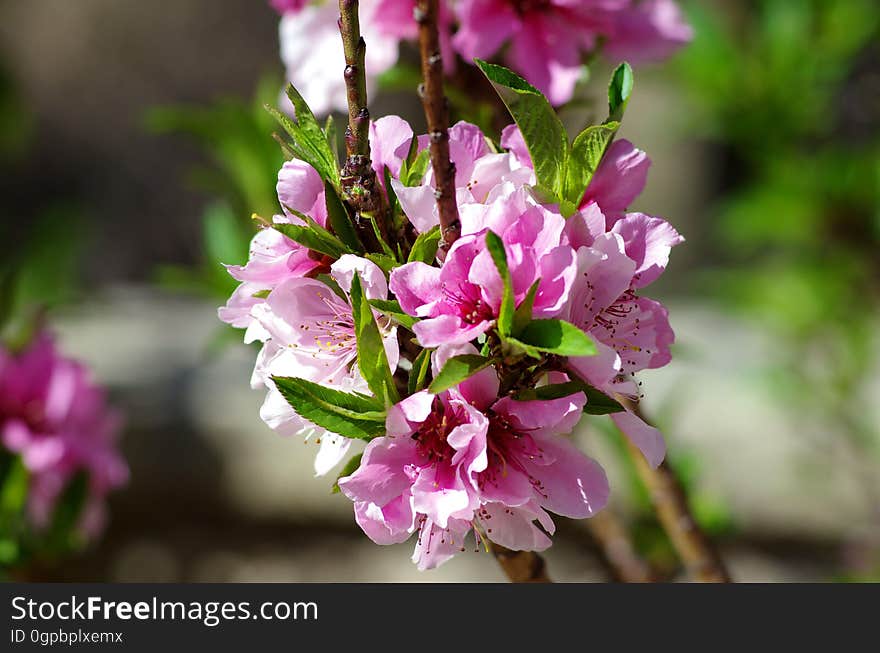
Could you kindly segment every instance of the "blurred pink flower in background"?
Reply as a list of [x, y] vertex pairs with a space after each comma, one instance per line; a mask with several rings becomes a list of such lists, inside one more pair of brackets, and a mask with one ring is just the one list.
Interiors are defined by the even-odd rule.
[[29, 514], [36, 527], [46, 527], [51, 520], [57, 500], [67, 485], [80, 472], [88, 474], [88, 495], [79, 524], [80, 530], [89, 535], [97, 534], [104, 522], [104, 499], [108, 492], [123, 485], [128, 479], [128, 468], [116, 445], [121, 418], [107, 405], [104, 391], [93, 383], [88, 368], [59, 354], [50, 334], [42, 331], [23, 351], [15, 353], [0, 347], [0, 438], [5, 449], [20, 456], [30, 475]]

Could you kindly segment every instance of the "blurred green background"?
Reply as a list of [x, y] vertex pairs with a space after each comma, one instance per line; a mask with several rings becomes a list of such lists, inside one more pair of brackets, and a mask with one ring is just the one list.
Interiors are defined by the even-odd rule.
[[[214, 314], [235, 285], [217, 262], [240, 263], [247, 257], [251, 213], [273, 214], [275, 175], [281, 159], [263, 103], [277, 101], [283, 72], [278, 61], [277, 17], [264, 2], [180, 0], [171, 6], [113, 0], [31, 0], [0, 3], [0, 258], [0, 270], [20, 270], [8, 311], [24, 320], [46, 304], [65, 350], [91, 364], [129, 418], [123, 445], [132, 467], [132, 483], [111, 501], [111, 521], [103, 541], [65, 564], [43, 563], [25, 571], [28, 578], [91, 580], [502, 580], [488, 556], [465, 554], [434, 573], [420, 574], [408, 563], [409, 546], [376, 547], [354, 525], [347, 500], [329, 493], [330, 480], [312, 478], [312, 448], [274, 435], [257, 417], [262, 394], [247, 387], [254, 354]], [[693, 44], [665, 65], [636, 71], [636, 89], [621, 133], [653, 157], [648, 187], [634, 208], [666, 217], [688, 238], [651, 294], [668, 304], [678, 337], [673, 365], [644, 376], [647, 408], [669, 437], [672, 461], [686, 481], [700, 521], [717, 539], [737, 580], [880, 580], [880, 40], [880, 6], [873, 0], [730, 0], [683, 3], [698, 35]], [[651, 514], [647, 497], [616, 450], [615, 437], [590, 421], [576, 436], [610, 471], [617, 510], [630, 525], [639, 548], [664, 578], [678, 578], [678, 567]], [[606, 575], [583, 524], [561, 520], [559, 536], [546, 557], [555, 579], [602, 580]], [[403, 75], [387, 77], [372, 114], [400, 113], [422, 128], [419, 106]], [[582, 123], [599, 97], [610, 66], [596, 64], [586, 88], [564, 119]]]

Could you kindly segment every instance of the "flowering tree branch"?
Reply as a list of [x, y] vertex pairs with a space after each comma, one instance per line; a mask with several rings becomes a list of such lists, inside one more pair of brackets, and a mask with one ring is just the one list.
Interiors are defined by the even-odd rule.
[[[733, 582], [719, 554], [706, 534], [701, 530], [692, 513], [683, 486], [675, 473], [665, 460], [656, 469], [651, 466], [635, 445], [627, 441], [630, 453], [639, 475], [647, 487], [661, 523], [692, 578], [701, 582], [724, 583]], [[619, 399], [638, 415], [638, 406], [634, 402], [618, 396]]]
[[341, 183], [347, 199], [356, 212], [376, 212], [375, 218], [382, 231], [384, 221], [381, 211], [381, 194], [377, 189], [376, 176], [371, 164], [369, 136], [370, 116], [368, 106], [365, 63], [366, 43], [361, 35], [358, 15], [359, 9], [359, 0], [339, 0], [340, 17], [338, 21], [346, 64], [344, 75], [346, 87], [349, 119], [345, 134], [346, 158], [341, 175]]
[[438, 0], [419, 0], [413, 14], [419, 26], [419, 44], [423, 82], [419, 89], [427, 122], [430, 145], [431, 162], [435, 177], [437, 202], [441, 229], [441, 249], [446, 250], [457, 240], [461, 233], [456, 196], [455, 180], [456, 168], [449, 155], [448, 112], [448, 103], [443, 90], [443, 65], [439, 39], [438, 16]]

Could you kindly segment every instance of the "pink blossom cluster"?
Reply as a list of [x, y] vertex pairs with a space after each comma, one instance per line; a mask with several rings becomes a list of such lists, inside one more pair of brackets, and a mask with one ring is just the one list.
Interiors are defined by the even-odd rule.
[[43, 332], [36, 335], [23, 351], [13, 352], [0, 347], [0, 436], [3, 448], [20, 457], [30, 476], [28, 511], [32, 522], [39, 528], [49, 524], [59, 497], [77, 473], [85, 472], [88, 477], [88, 495], [78, 526], [84, 534], [95, 534], [104, 522], [104, 499], [107, 493], [127, 482], [128, 468], [117, 448], [117, 438], [120, 422], [118, 415], [107, 406], [103, 390], [94, 384], [86, 367], [61, 355], [49, 334]]
[[[453, 68], [453, 52], [467, 62], [498, 57], [546, 95], [557, 106], [571, 99], [585, 60], [601, 49], [610, 60], [637, 63], [664, 59], [692, 39], [692, 31], [674, 0], [447, 0], [441, 4], [442, 35], [447, 71]], [[300, 91], [317, 114], [346, 109], [344, 84], [340, 75], [331, 73], [345, 67], [337, 25], [338, 5], [334, 0], [307, 3], [302, 0], [272, 0], [272, 4], [282, 15], [280, 27], [281, 57], [288, 69], [289, 79]], [[366, 62], [369, 86], [375, 87], [375, 78], [396, 64], [400, 42], [416, 38], [416, 24], [413, 18], [414, 0], [374, 0], [360, 3], [360, 27], [367, 43]]]
[[[398, 263], [388, 276], [373, 262], [350, 253], [329, 261], [269, 227], [255, 236], [248, 264], [228, 268], [241, 285], [220, 313], [221, 319], [246, 330], [246, 340], [263, 342], [251, 382], [269, 391], [260, 415], [280, 433], [316, 433], [321, 441], [315, 472], [326, 473], [346, 456], [353, 441], [316, 426], [300, 416], [275, 387], [272, 376], [296, 377], [345, 391], [371, 394], [356, 364], [357, 344], [349, 294], [356, 273], [368, 299], [394, 299], [413, 322], [404, 335], [392, 316], [374, 311], [392, 372], [412, 366], [412, 354], [402, 355], [399, 344], [404, 337], [429, 350], [434, 377], [451, 357], [477, 353], [477, 348], [499, 345], [497, 326], [506, 285], [486, 242], [491, 232], [502, 241], [515, 306], [532, 301], [532, 319], [562, 319], [580, 328], [595, 344], [597, 355], [567, 358], [535, 373], [527, 387], [581, 381], [609, 396], [639, 398], [634, 373], [668, 364], [673, 335], [664, 306], [641, 292], [664, 271], [672, 247], [684, 240], [664, 219], [626, 210], [644, 187], [650, 160], [625, 139], [612, 143], [586, 190], [580, 208], [568, 219], [534, 192], [535, 174], [521, 135], [513, 125], [504, 131], [499, 151], [476, 126], [461, 122], [450, 128], [450, 156], [456, 164], [457, 199], [463, 232], [442, 261]], [[423, 569], [437, 566], [461, 550], [467, 534], [517, 550], [544, 550], [554, 529], [551, 513], [581, 519], [600, 511], [608, 498], [608, 484], [602, 468], [567, 440], [588, 404], [583, 391], [549, 399], [523, 398], [502, 383], [498, 366], [489, 366], [443, 392], [416, 391], [388, 409], [384, 434], [369, 441], [357, 470], [337, 482], [342, 492], [354, 502], [356, 520], [370, 538], [381, 544], [401, 542], [418, 533], [414, 561]], [[371, 125], [372, 159], [377, 172], [388, 170], [393, 195], [416, 232], [427, 233], [439, 224], [431, 168], [419, 180], [399, 179], [414, 136], [409, 124], [391, 115]], [[302, 214], [326, 226], [325, 189], [315, 169], [296, 159], [283, 165], [277, 189], [283, 210], [273, 223], [303, 224]], [[666, 454], [662, 435], [631, 412], [620, 411], [610, 417], [655, 466]], [[427, 148], [427, 137], [420, 136], [416, 150]]]

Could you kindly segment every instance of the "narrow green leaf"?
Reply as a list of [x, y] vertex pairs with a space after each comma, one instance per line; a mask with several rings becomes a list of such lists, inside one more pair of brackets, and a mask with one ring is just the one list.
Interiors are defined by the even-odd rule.
[[327, 181], [325, 181], [325, 200], [328, 216], [328, 222], [333, 232], [347, 247], [356, 252], [363, 252], [364, 248], [359, 239], [351, 219], [345, 206], [337, 193], [335, 188]]
[[62, 552], [76, 546], [79, 539], [77, 531], [77, 526], [88, 496], [89, 476], [84, 470], [74, 475], [68, 483], [55, 505], [50, 526], [46, 536], [49, 548], [56, 552]]
[[362, 289], [359, 275], [355, 274], [352, 280], [350, 293], [357, 343], [357, 359], [362, 375], [373, 393], [384, 400], [386, 406], [396, 403], [399, 398], [384, 347], [382, 336], [373, 314], [371, 306]]
[[587, 403], [584, 408], [584, 413], [592, 415], [602, 415], [615, 413], [624, 411], [625, 409], [619, 402], [598, 390], [590, 385], [584, 384], [583, 390], [587, 397]]
[[565, 192], [564, 196], [566, 203], [564, 214], [571, 215], [580, 203], [586, 189], [600, 162], [619, 127], [619, 122], [610, 122], [603, 124], [589, 127], [580, 133], [574, 140], [566, 174]]
[[337, 390], [299, 378], [283, 377], [272, 377], [278, 390], [294, 410], [302, 417], [327, 430], [349, 438], [369, 440], [384, 434], [385, 424], [384, 406], [379, 399], [358, 394], [348, 393]]
[[489, 230], [486, 234], [486, 245], [497, 268], [504, 286], [504, 291], [498, 317], [497, 325], [499, 334], [505, 338], [510, 335], [513, 327], [515, 308], [515, 299], [513, 293], [512, 282], [507, 260], [506, 253], [503, 242], [499, 236]]
[[420, 233], [416, 239], [408, 258], [408, 262], [422, 262], [430, 265], [435, 262], [440, 239], [440, 230], [439, 225], [426, 232]]
[[430, 149], [425, 149], [418, 153], [412, 163], [407, 170], [406, 177], [401, 176], [401, 181], [403, 181], [404, 185], [410, 187], [420, 185], [423, 178], [430, 164]]
[[507, 68], [476, 59], [475, 63], [491, 82], [508, 90], [499, 94], [519, 127], [531, 156], [539, 187], [557, 201], [562, 198], [569, 150], [568, 136], [562, 123], [551, 105], [541, 92]]
[[0, 531], [6, 530], [1, 526], [13, 522], [21, 513], [27, 500], [29, 484], [29, 473], [20, 456], [3, 452], [0, 461]]
[[433, 350], [429, 349], [423, 349], [417, 356], [413, 362], [408, 382], [408, 391], [410, 395], [414, 394], [424, 389], [428, 384], [427, 380], [431, 370], [431, 354]]
[[344, 254], [350, 252], [349, 248], [333, 235], [322, 228], [284, 223], [274, 223], [272, 227], [292, 240], [312, 250], [329, 256], [336, 259], [340, 258]]
[[633, 72], [630, 66], [627, 62], [623, 62], [617, 67], [612, 75], [609, 85], [608, 93], [609, 103], [609, 121], [621, 121], [632, 93], [634, 82]]
[[525, 390], [517, 394], [514, 398], [521, 401], [540, 400], [551, 400], [566, 397], [576, 393], [585, 393], [587, 402], [584, 408], [584, 413], [594, 415], [603, 415], [624, 411], [624, 407], [618, 402], [590, 385], [579, 380], [573, 380], [568, 382], [547, 385]]
[[326, 119], [323, 132], [332, 156], [335, 168], [339, 168], [338, 131], [332, 114], [329, 114]]
[[478, 372], [488, 367], [493, 363], [490, 358], [474, 354], [467, 354], [452, 357], [448, 360], [429, 386], [429, 393], [438, 394], [457, 385]]
[[263, 289], [252, 293], [251, 297], [262, 299], [266, 299], [271, 294], [271, 290], [267, 289]]
[[532, 320], [532, 312], [537, 291], [541, 280], [539, 279], [533, 283], [524, 299], [516, 309], [513, 320], [512, 333], [516, 334], [526, 327]]
[[335, 187], [339, 183], [338, 172], [323, 133], [319, 126], [316, 131], [321, 135], [316, 138], [311, 129], [305, 130], [298, 121], [292, 119], [274, 107], [266, 105], [266, 109], [286, 131], [294, 142], [286, 147], [298, 158], [312, 165], [322, 178], [331, 182]]
[[386, 254], [372, 253], [368, 253], [364, 256], [369, 260], [373, 262], [383, 270], [386, 274], [390, 274], [394, 269], [400, 266], [400, 264], [398, 260]]
[[384, 185], [388, 201], [390, 219], [390, 223], [393, 225], [398, 226], [401, 209], [399, 202], [391, 182], [392, 178], [391, 172], [387, 165], [383, 167], [383, 173]]
[[405, 313], [397, 300], [392, 300], [370, 299], [369, 304], [383, 314], [391, 318], [406, 328], [410, 329], [419, 320]]
[[542, 400], [552, 400], [570, 396], [574, 394], [584, 392], [585, 383], [579, 381], [571, 381], [562, 383], [546, 385], [535, 388], [528, 388], [518, 393], [514, 398], [521, 401]]
[[340, 479], [351, 475], [359, 469], [363, 453], [359, 453], [352, 457], [346, 464], [338, 476], [331, 489], [331, 493], [335, 494], [341, 491], [338, 484]]
[[409, 147], [407, 156], [402, 163], [399, 178], [405, 185], [409, 175], [409, 171], [413, 164], [418, 153], [418, 135], [413, 135]]
[[295, 120], [300, 132], [300, 137], [296, 138], [298, 145], [304, 149], [313, 152], [315, 157], [319, 162], [319, 166], [313, 165], [324, 180], [332, 183], [337, 188], [339, 184], [339, 172], [336, 155], [331, 148], [325, 133], [321, 128], [314, 115], [306, 102], [292, 84], [287, 84], [286, 93], [294, 107], [295, 113]]
[[578, 327], [566, 321], [555, 319], [541, 319], [530, 322], [517, 336], [516, 340], [527, 346], [542, 352], [565, 356], [591, 356], [596, 354], [596, 347], [594, 342]]

